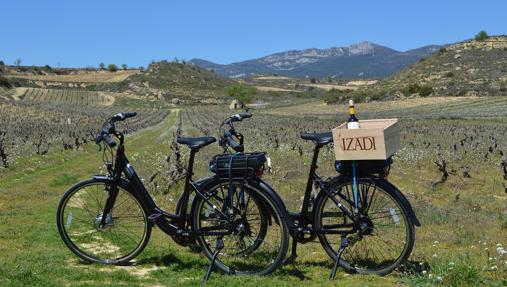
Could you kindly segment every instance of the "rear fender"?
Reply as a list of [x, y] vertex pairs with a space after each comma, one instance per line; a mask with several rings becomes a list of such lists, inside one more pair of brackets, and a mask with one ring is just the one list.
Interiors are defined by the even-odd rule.
[[[256, 178], [257, 179], [250, 180], [249, 184], [254, 186], [256, 188], [263, 190], [266, 194], [282, 212], [282, 214], [280, 214], [280, 218], [285, 221], [290, 220], [290, 217], [288, 216], [286, 207], [282, 200], [279, 196], [267, 183], [260, 179]], [[203, 189], [206, 190], [210, 184], [215, 184], [219, 181], [224, 182], [230, 181], [226, 179], [220, 179], [216, 177], [211, 177], [203, 180], [202, 184], [198, 185]], [[263, 209], [265, 210], [269, 210], [270, 214], [275, 214], [275, 212], [271, 206], [267, 206], [265, 205]], [[192, 203], [192, 211], [196, 206], [198, 197], [195, 197]], [[271, 217], [277, 221], [276, 215]]]
[[415, 226], [419, 227], [422, 225], [421, 224], [415, 213], [411, 204], [404, 194], [395, 186], [391, 183], [388, 181], [384, 179], [380, 179], [376, 181], [380, 181], [384, 184], [389, 186], [395, 190], [399, 195], [403, 205], [406, 207], [410, 217]]

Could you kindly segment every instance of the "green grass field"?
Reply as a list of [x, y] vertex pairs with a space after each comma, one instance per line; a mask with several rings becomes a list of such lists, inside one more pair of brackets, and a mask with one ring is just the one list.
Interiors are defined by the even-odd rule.
[[[416, 230], [416, 246], [408, 264], [386, 277], [351, 275], [340, 270], [334, 282], [327, 280], [333, 263], [317, 242], [299, 246], [299, 257], [296, 266], [286, 266], [267, 277], [234, 277], [214, 273], [207, 285], [212, 286], [387, 286], [436, 286], [507, 286], [507, 255], [500, 252], [507, 243], [507, 216], [504, 212], [507, 196], [504, 192], [502, 176], [498, 166], [499, 156], [495, 155], [483, 162], [468, 154], [465, 160], [472, 165], [472, 178], [465, 178], [451, 174], [447, 182], [433, 190], [429, 187], [432, 180], [439, 177], [433, 161], [434, 151], [422, 148], [424, 138], [415, 138], [416, 134], [425, 128], [414, 124], [414, 119], [404, 119], [402, 135], [404, 149], [393, 167], [390, 180], [409, 197], [423, 225]], [[44, 155], [18, 158], [8, 169], [0, 170], [0, 286], [193, 286], [200, 285], [209, 262], [206, 258], [179, 246], [156, 228], [148, 246], [131, 266], [106, 266], [82, 263], [66, 247], [58, 235], [55, 220], [58, 201], [66, 189], [78, 180], [85, 179], [103, 170], [101, 154], [92, 143], [78, 150], [56, 151]], [[137, 132], [127, 138], [127, 154], [145, 182], [169, 152], [169, 145], [176, 130], [178, 115], [187, 111], [172, 110], [168, 117], [160, 124]], [[303, 143], [304, 154], [300, 156], [297, 151], [282, 147], [263, 146], [270, 154], [275, 165], [275, 174], [266, 176], [266, 180], [272, 184], [284, 199], [291, 210], [298, 209], [302, 198], [311, 146]], [[211, 155], [220, 152], [214, 144], [198, 154], [196, 177], [208, 175], [207, 163]], [[171, 212], [182, 188], [178, 183], [167, 195], [154, 193], [158, 203]], [[452, 124], [482, 126], [479, 119], [441, 121], [425, 120], [426, 125], [439, 128], [437, 134]], [[332, 151], [323, 153], [322, 174], [332, 175]], [[183, 117], [183, 132], [192, 135], [202, 134]], [[494, 127], [500, 141], [506, 137], [500, 134], [506, 124], [501, 120]], [[449, 137], [429, 133], [444, 145]], [[286, 133], [298, 143], [297, 134]], [[408, 147], [412, 138], [417, 139], [413, 148]], [[471, 114], [474, 110], [471, 104], [467, 109]], [[182, 147], [185, 161], [188, 152]], [[287, 120], [302, 120], [298, 116]], [[329, 120], [323, 119], [326, 124], [332, 124]], [[499, 149], [505, 146], [501, 141]]]

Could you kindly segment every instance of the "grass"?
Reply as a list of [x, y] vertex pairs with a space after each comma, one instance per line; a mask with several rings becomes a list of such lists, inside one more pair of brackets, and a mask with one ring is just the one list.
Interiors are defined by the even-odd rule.
[[[457, 176], [451, 176], [445, 184], [432, 191], [428, 185], [438, 175], [430, 159], [420, 159], [416, 164], [403, 157], [395, 162], [390, 180], [409, 197], [423, 225], [416, 232], [416, 246], [410, 260], [403, 268], [386, 277], [350, 275], [340, 270], [335, 281], [327, 281], [332, 263], [317, 242], [298, 247], [299, 256], [296, 267], [286, 266], [267, 277], [235, 277], [213, 273], [208, 286], [373, 286], [409, 285], [414, 286], [506, 286], [507, 257], [497, 251], [498, 246], [507, 246], [507, 221], [502, 212], [506, 200], [494, 196], [504, 196], [501, 176], [488, 165], [476, 163], [472, 178], [464, 182]], [[77, 181], [103, 171], [101, 154], [94, 145], [87, 145], [79, 150], [52, 152], [46, 155], [21, 158], [14, 162], [11, 167], [0, 171], [0, 286], [194, 286], [200, 284], [209, 261], [204, 257], [179, 246], [156, 228], [149, 245], [131, 266], [106, 266], [82, 263], [65, 247], [58, 234], [55, 224], [56, 206], [65, 189]], [[174, 110], [162, 123], [135, 133], [127, 138], [127, 154], [141, 177], [146, 180], [161, 164], [161, 160], [169, 151], [169, 144], [175, 131], [178, 111]], [[275, 174], [265, 176], [266, 181], [272, 184], [286, 202], [289, 210], [297, 210], [301, 204], [310, 154], [310, 145], [305, 145], [305, 153], [300, 157], [294, 150], [268, 148], [275, 166]], [[209, 175], [207, 164], [210, 156], [219, 152], [217, 146], [213, 145], [198, 153], [196, 161], [196, 177]], [[153, 192], [158, 203], [171, 212], [181, 190], [181, 184], [177, 184], [166, 196]], [[320, 172], [325, 175], [332, 175], [332, 151], [324, 151], [322, 157]], [[201, 134], [184, 121], [183, 131], [191, 136]], [[183, 160], [187, 160], [188, 152], [182, 146]], [[447, 124], [464, 120], [447, 120]]]

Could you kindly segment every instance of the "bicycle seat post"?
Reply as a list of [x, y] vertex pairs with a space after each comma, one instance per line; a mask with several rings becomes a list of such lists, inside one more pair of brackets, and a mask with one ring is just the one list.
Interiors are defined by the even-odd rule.
[[187, 207], [187, 202], [189, 197], [190, 189], [190, 182], [193, 175], [193, 169], [195, 154], [198, 150], [199, 149], [195, 149], [191, 148], [187, 168], [185, 179], [185, 182], [183, 195], [183, 199], [182, 199], [184, 203], [181, 208], [181, 211], [179, 221], [180, 226], [185, 226]]
[[317, 168], [318, 168], [317, 163], [319, 154], [320, 146], [319, 144], [315, 144], [314, 151], [310, 168], [305, 194], [303, 201], [301, 216], [302, 220], [306, 220], [306, 219], [308, 212], [310, 200], [310, 197], [313, 184], [314, 176], [313, 176]]

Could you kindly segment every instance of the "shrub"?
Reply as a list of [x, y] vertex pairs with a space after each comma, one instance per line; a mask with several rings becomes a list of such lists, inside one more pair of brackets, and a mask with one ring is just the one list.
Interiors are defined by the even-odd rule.
[[47, 65], [45, 65], [44, 68], [44, 70], [49, 71], [51, 71], [52, 70], [51, 66]]
[[412, 84], [410, 84], [407, 89], [407, 92], [410, 94], [416, 94], [416, 93], [423, 97], [427, 97], [428, 96], [433, 92], [433, 88], [430, 86], [422, 86], [416, 83]]
[[438, 54], [443, 54], [447, 52], [447, 49], [445, 47], [441, 47], [443, 48], [440, 48], [438, 52], [440, 53]]
[[316, 82], [316, 79], [315, 78], [311, 78], [310, 82], [313, 84], [317, 83]]
[[449, 73], [448, 71], [445, 75], [446, 77], [450, 77], [449, 78], [454, 76], [454, 74], [451, 70]]
[[6, 64], [2, 61], [0, 61], [0, 66], [4, 66]]
[[5, 78], [1, 76], [0, 77], [0, 87], [11, 88], [12, 86], [10, 82]]
[[253, 99], [254, 95], [257, 93], [257, 89], [255, 87], [242, 84], [235, 84], [233, 85], [228, 87], [227, 89], [227, 93], [229, 96], [234, 98], [240, 101], [245, 104], [250, 104]]
[[352, 97], [356, 103], [360, 102], [361, 97], [356, 95], [351, 95], [351, 90], [346, 90], [344, 91], [333, 88], [332, 89], [328, 91], [324, 94], [323, 99], [326, 104], [334, 104], [339, 103], [345, 101], [347, 98]]
[[108, 71], [112, 72], [116, 72], [118, 69], [116, 65], [114, 64], [109, 64], [108, 67]]
[[477, 34], [475, 35], [474, 39], [477, 41], [481, 41], [485, 40], [489, 37], [486, 31], [483, 30], [481, 31]]

